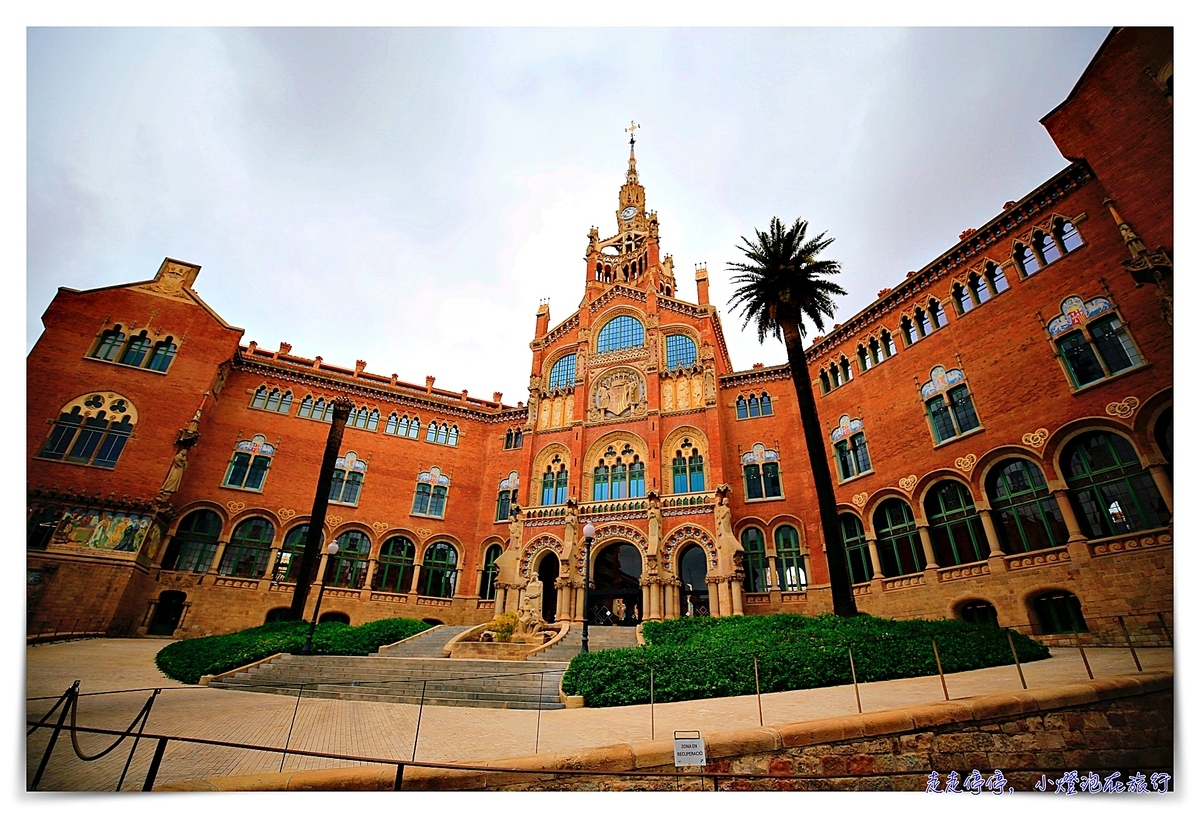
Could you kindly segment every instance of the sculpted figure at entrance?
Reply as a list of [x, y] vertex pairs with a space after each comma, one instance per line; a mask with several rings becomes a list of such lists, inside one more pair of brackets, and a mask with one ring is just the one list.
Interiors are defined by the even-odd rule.
[[714, 509], [715, 524], [717, 536], [717, 546], [719, 563], [718, 570], [722, 572], [732, 572], [736, 561], [744, 551], [732, 530], [732, 514], [728, 497], [729, 486], [725, 485], [717, 488], [716, 503]]
[[546, 624], [542, 617], [543, 584], [540, 579], [536, 578], [527, 584], [523, 592], [519, 612], [518, 622], [512, 637], [513, 641], [520, 641], [539, 643], [544, 640], [541, 633], [545, 628]]
[[649, 555], [656, 555], [658, 552], [662, 528], [662, 516], [661, 501], [657, 493], [652, 491], [648, 493], [648, 530], [647, 547]]

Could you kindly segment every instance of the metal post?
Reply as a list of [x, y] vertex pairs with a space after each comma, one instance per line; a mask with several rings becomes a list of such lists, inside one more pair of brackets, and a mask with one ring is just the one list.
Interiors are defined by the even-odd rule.
[[1089, 679], [1094, 680], [1094, 676], [1087, 659], [1077, 628], [1072, 624], [1075, 641], [1089, 677]]
[[756, 694], [760, 726], [763, 726], [764, 721], [763, 716], [759, 672], [757, 656], [756, 654], [753, 658], [754, 664], [755, 681], [756, 687]]
[[1173, 638], [1170, 630], [1166, 622], [1162, 612], [1157, 612], [1157, 616], [1168, 640], [1169, 646], [1173, 648]]
[[1118, 620], [1124, 634], [1125, 639], [1130, 650], [1138, 672], [1142, 672], [1143, 669], [1135, 649], [1124, 621], [1123, 616], [1117, 616]]
[[284, 752], [281, 757], [280, 769], [279, 772], [282, 773], [287, 753], [286, 751], [290, 745], [290, 738], [293, 731], [304, 686], [304, 683], [300, 683], [298, 690], [297, 697], [292, 719], [285, 745]]
[[136, 750], [150, 713], [157, 696], [162, 690], [156, 687], [147, 703], [144, 707], [143, 714], [128, 757], [115, 791], [120, 791]]
[[307, 634], [305, 643], [300, 652], [303, 655], [312, 655], [312, 643], [319, 614], [320, 607], [328, 575], [328, 559], [327, 561], [327, 569], [321, 585], [319, 589], [314, 610]]
[[935, 637], [932, 641], [933, 650], [940, 680], [944, 695], [944, 700], [949, 701], [948, 693], [942, 665]]
[[423, 712], [424, 701], [426, 693], [427, 680], [422, 680], [422, 691], [418, 714], [418, 718], [414, 735], [414, 741], [411, 761], [415, 761], [419, 736], [420, 725]]
[[41, 761], [31, 784], [30, 791], [36, 791], [46, 768], [50, 757], [63, 726], [68, 710], [73, 706], [78, 695], [80, 681], [76, 680], [70, 688], [64, 693], [65, 699], [58, 720], [54, 728]]
[[590, 586], [590, 554], [594, 537], [585, 537], [584, 595], [583, 602], [583, 626], [581, 639], [582, 643], [581, 653], [589, 653]]
[[145, 792], [152, 791], [168, 741], [169, 740], [165, 737], [159, 739], [142, 790]]
[[654, 671], [652, 666], [650, 669], [650, 711], [652, 739], [653, 741], [655, 734], [654, 707]]
[[537, 754], [540, 740], [540, 719], [542, 708], [542, 697], [544, 685], [544, 676], [545, 670], [539, 673], [539, 688], [538, 705], [537, 722], [535, 734], [535, 755]]
[[1007, 638], [1012, 652], [1022, 685], [1023, 689], [1027, 689], [1027, 685], [1013, 640], [1012, 631], [1006, 629]]
[[857, 683], [856, 672], [852, 652], [852, 647], [848, 646], [848, 653], [852, 677], [856, 698], [857, 707], [860, 714], [863, 712], [862, 709], [858, 681]]
[[396, 765], [397, 767], [393, 790], [399, 792], [402, 788], [402, 784], [404, 772], [404, 765], [401, 763]]

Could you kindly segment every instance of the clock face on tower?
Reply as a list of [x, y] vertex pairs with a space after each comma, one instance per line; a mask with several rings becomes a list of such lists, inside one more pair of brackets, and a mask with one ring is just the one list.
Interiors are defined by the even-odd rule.
[[636, 207], [632, 206], [629, 206], [621, 211], [621, 216], [625, 221], [629, 221], [633, 218], [637, 211]]

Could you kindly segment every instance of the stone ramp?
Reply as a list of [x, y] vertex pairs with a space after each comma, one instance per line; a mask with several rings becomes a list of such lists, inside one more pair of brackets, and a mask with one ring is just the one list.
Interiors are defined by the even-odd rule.
[[391, 646], [383, 646], [376, 654], [382, 657], [401, 658], [444, 658], [443, 649], [446, 643], [459, 634], [467, 630], [472, 626], [453, 626], [439, 625], [422, 632], [415, 636]]
[[215, 688], [295, 696], [303, 683], [302, 696], [354, 700], [455, 707], [477, 707], [507, 709], [562, 709], [558, 694], [560, 679], [567, 666], [566, 662], [473, 660], [371, 656], [305, 656], [285, 654], [269, 662], [210, 683]]
[[[637, 645], [636, 629], [632, 627], [604, 626], [589, 626], [589, 652], [619, 648], [633, 647]], [[536, 655], [536, 658], [545, 661], [568, 662], [582, 650], [582, 623], [572, 623], [568, 634], [556, 645]]]

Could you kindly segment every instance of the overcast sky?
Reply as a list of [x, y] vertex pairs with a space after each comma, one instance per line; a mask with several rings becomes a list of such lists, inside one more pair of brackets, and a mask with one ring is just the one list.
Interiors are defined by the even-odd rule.
[[362, 358], [370, 371], [418, 383], [435, 374], [438, 386], [486, 398], [501, 390], [509, 404], [527, 398], [531, 339], [538, 300], [549, 298], [553, 325], [577, 310], [582, 293], [587, 230], [594, 224], [610, 236], [629, 149], [623, 128], [638, 121], [638, 168], [649, 208], [658, 211], [663, 252], [673, 254], [681, 298], [695, 300], [694, 265], [707, 262], [735, 368], [786, 361], [781, 343], [760, 345], [727, 311], [728, 262], [738, 259], [737, 242], [776, 215], [789, 222], [800, 216], [837, 239], [826, 254], [843, 265], [840, 322], [957, 242], [961, 230], [980, 225], [1067, 165], [1037, 120], [1066, 97], [1108, 29], [141, 29], [30, 29], [28, 36], [28, 229], [27, 350], [41, 334], [41, 315], [59, 286], [90, 288], [151, 278], [165, 255], [202, 265], [195, 289], [219, 313], [266, 349], [288, 340], [295, 354], [349, 367]]

